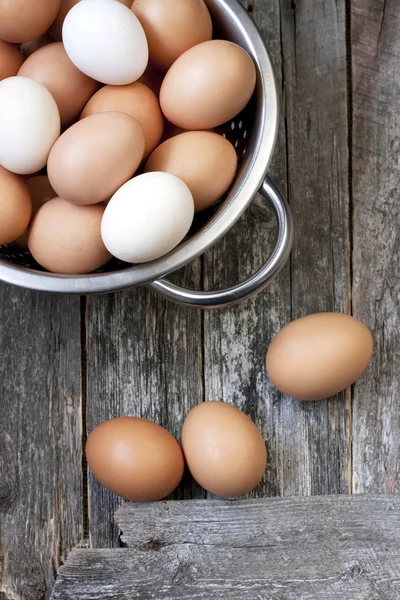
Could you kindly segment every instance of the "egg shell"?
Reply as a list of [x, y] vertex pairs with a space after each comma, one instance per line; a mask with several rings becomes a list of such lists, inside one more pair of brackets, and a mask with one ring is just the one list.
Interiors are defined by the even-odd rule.
[[0, 40], [0, 81], [9, 77], [17, 75], [19, 69], [24, 61], [24, 57], [18, 47], [12, 44]]
[[98, 83], [78, 70], [68, 57], [61, 42], [46, 45], [32, 54], [21, 67], [18, 74], [32, 79], [46, 87], [56, 101], [60, 114], [61, 124], [64, 128], [78, 118], [85, 105], [98, 88]]
[[345, 314], [328, 312], [309, 315], [298, 319], [285, 326], [274, 338], [267, 352], [266, 361], [267, 372], [273, 384], [285, 394], [299, 400], [317, 400], [329, 397], [345, 389], [357, 380], [366, 368], [371, 358], [373, 350], [373, 341], [371, 333], [365, 325], [353, 317]]
[[8, 171], [0, 166], [0, 245], [11, 243], [22, 234], [27, 227], [31, 218], [32, 206], [31, 196], [28, 188], [23, 178]]
[[[61, 0], [60, 8], [56, 18], [50, 27], [49, 32], [54, 40], [58, 41], [62, 41], [62, 27], [66, 16], [73, 6], [82, 0]], [[132, 0], [117, 0], [129, 8], [131, 8]]]
[[[40, 207], [51, 199], [56, 197], [57, 195], [51, 186], [47, 176], [43, 175], [44, 176], [38, 176], [30, 177], [25, 180], [31, 196], [32, 204], [32, 217], [36, 214]], [[21, 235], [14, 241], [14, 245], [24, 250], [28, 250], [28, 227], [22, 235]]]
[[117, 111], [126, 113], [136, 119], [142, 128], [145, 139], [145, 145], [144, 156], [146, 159], [158, 144], [162, 136], [164, 125], [164, 121], [158, 99], [154, 93], [146, 86], [139, 82], [135, 82], [126, 86], [106, 86], [102, 88], [89, 100], [82, 113], [81, 118], [102, 112], [109, 111]]
[[9, 170], [18, 174], [32, 174], [42, 169], [46, 164], [50, 150], [60, 134], [60, 117], [56, 102], [48, 90], [40, 84], [26, 77], [17, 76], [6, 79], [0, 82], [0, 164]]
[[166, 71], [180, 55], [195, 45], [212, 39], [212, 23], [210, 14], [204, 0], [134, 0], [132, 10], [142, 24], [148, 41], [150, 61], [158, 68]]
[[66, 16], [63, 26], [62, 36], [65, 49], [69, 57], [78, 69], [90, 77], [103, 83], [113, 85], [125, 85], [136, 81], [145, 71], [148, 61], [148, 46], [144, 31], [137, 18], [131, 10], [119, 2], [107, 0], [85, 0], [75, 5]]
[[35, 39], [41, 36], [50, 26], [54, 20], [60, 7], [60, 0], [42, 0], [38, 1], [28, 0], [1, 0], [0, 5], [0, 39], [14, 43], [24, 43]]
[[267, 456], [265, 444], [260, 432], [251, 419], [241, 411], [233, 406], [222, 402], [210, 401], [198, 405], [189, 414], [184, 423], [182, 431], [182, 447], [189, 470], [196, 481], [206, 490], [220, 497], [234, 497], [241, 496], [251, 491], [259, 482], [262, 478], [266, 467]]
[[145, 166], [145, 172], [160, 171], [171, 173], [184, 181], [189, 188], [193, 196], [196, 212], [204, 210], [220, 199], [230, 186], [235, 176], [237, 165], [237, 156], [233, 145], [226, 139], [216, 133], [201, 131], [191, 131], [175, 136], [158, 146], [148, 160]]
[[58, 197], [50, 200], [40, 208], [33, 219], [29, 230], [28, 243], [29, 250], [36, 261], [44, 268], [54, 273], [75, 275], [89, 273], [103, 266], [111, 258], [102, 241], [100, 231], [101, 221], [105, 207], [101, 204], [90, 206], [78, 206]]
[[111, 254], [123, 261], [133, 263], [144, 263], [158, 258], [166, 254], [181, 242], [190, 228], [194, 214], [194, 204], [190, 190], [179, 178], [167, 173], [147, 173], [136, 177], [129, 181], [116, 192], [108, 204], [103, 218], [101, 231], [104, 242]]
[[179, 445], [173, 436], [163, 428], [152, 422], [144, 419], [132, 417], [120, 417], [105, 422], [98, 426], [89, 436], [86, 447], [86, 455], [88, 464], [96, 478], [107, 488], [114, 493], [128, 500], [142, 502], [159, 500], [170, 494], [179, 484], [184, 470], [184, 462], [182, 452]]
[[196, 45], [179, 57], [167, 72], [162, 84], [160, 94], [160, 102], [163, 113], [168, 120], [179, 127], [189, 130], [200, 130], [214, 128], [234, 118], [247, 105], [254, 91], [256, 80], [256, 71], [253, 61], [246, 51], [239, 46], [231, 42], [223, 40], [212, 40]]
[[59, 196], [77, 204], [85, 205], [98, 203], [109, 199], [134, 173], [142, 160], [145, 144], [144, 134], [138, 122], [129, 115], [119, 112], [105, 112], [89, 116], [75, 124], [63, 133], [51, 150], [48, 160], [48, 174], [51, 185], [57, 192]]

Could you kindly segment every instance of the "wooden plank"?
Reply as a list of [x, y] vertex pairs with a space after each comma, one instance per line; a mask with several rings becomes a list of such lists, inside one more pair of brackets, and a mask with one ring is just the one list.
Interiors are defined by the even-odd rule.
[[[246, 2], [262, 32], [273, 59], [278, 78], [282, 82], [283, 112], [280, 136], [270, 175], [288, 195], [295, 219], [295, 241], [291, 264], [263, 294], [237, 308], [205, 314], [205, 398], [231, 401], [252, 417], [261, 429], [268, 445], [269, 463], [265, 478], [254, 494], [263, 496], [332, 493], [346, 493], [351, 486], [350, 415], [350, 393], [341, 394], [328, 402], [301, 404], [281, 396], [270, 384], [265, 373], [264, 356], [273, 335], [291, 319], [312, 312], [328, 310], [349, 311], [350, 270], [349, 266], [346, 59], [344, 0], [308, 0], [291, 4], [286, 0]], [[205, 287], [209, 289], [235, 283], [260, 266], [271, 248], [273, 229], [270, 214], [258, 200], [224, 240], [205, 256]]]
[[112, 550], [75, 550], [60, 572], [51, 600], [81, 600], [132, 598], [166, 600], [212, 599], [242, 600], [255, 599], [306, 600], [396, 600], [400, 593], [400, 496], [373, 497], [324, 497], [230, 502], [197, 501], [124, 506], [118, 513], [118, 519], [125, 532], [129, 548]]
[[355, 388], [354, 397], [353, 457], [354, 469], [354, 492], [400, 492], [400, 413], [399, 396], [400, 338], [399, 333], [400, 311], [400, 241], [399, 234], [400, 212], [399, 196], [400, 182], [399, 158], [400, 140], [400, 114], [398, 107], [400, 92], [400, 17], [397, 0], [352, 0], [353, 131], [353, 275], [353, 313], [372, 329], [375, 339], [375, 354], [371, 366]]
[[48, 597], [58, 567], [72, 547], [81, 543], [83, 534], [81, 472], [80, 307], [79, 298], [63, 298], [27, 292], [0, 283], [0, 331], [1, 349], [0, 374], [0, 599], [5, 600], [42, 600]]
[[[87, 314], [87, 428], [89, 432], [100, 423], [110, 418], [126, 415], [139, 416], [152, 420], [165, 427], [179, 439], [182, 423], [189, 409], [203, 400], [202, 328], [201, 313], [169, 303], [143, 288], [112, 295], [94, 297], [89, 300]], [[121, 500], [108, 492], [90, 475], [89, 480], [90, 515], [90, 542], [95, 547], [119, 546], [119, 533], [112, 521], [112, 515]], [[200, 263], [196, 262], [178, 275], [180, 284], [194, 287], [200, 286]], [[190, 481], [186, 480], [174, 497], [203, 497], [204, 493]]]

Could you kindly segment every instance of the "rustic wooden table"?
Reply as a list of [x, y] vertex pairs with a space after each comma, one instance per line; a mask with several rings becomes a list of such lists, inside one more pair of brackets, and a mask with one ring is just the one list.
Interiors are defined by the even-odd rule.
[[[138, 415], [155, 420], [179, 436], [182, 421], [191, 407], [208, 398], [232, 402], [256, 420], [267, 443], [270, 458], [266, 476], [254, 494], [258, 496], [400, 492], [400, 376], [400, 240], [399, 236], [400, 142], [400, 16], [397, 0], [254, 0], [245, 3], [261, 29], [272, 55], [282, 94], [282, 117], [278, 144], [270, 174], [288, 196], [295, 218], [296, 238], [290, 264], [268, 290], [251, 301], [230, 310], [204, 313], [171, 305], [143, 289], [93, 298], [53, 297], [0, 285], [1, 368], [0, 372], [0, 600], [41, 600], [48, 597], [58, 567], [73, 546], [113, 547], [121, 543], [111, 517], [119, 501], [99, 486], [87, 472], [82, 452], [88, 432], [105, 419], [121, 415]], [[353, 388], [328, 401], [302, 404], [281, 396], [269, 383], [264, 368], [264, 354], [273, 335], [288, 321], [313, 311], [349, 311], [372, 329], [377, 347], [370, 368]], [[226, 238], [178, 277], [189, 286], [216, 287], [236, 282], [260, 266], [274, 241], [271, 215], [259, 198]], [[204, 492], [190, 484], [179, 489], [178, 498], [200, 498]]]

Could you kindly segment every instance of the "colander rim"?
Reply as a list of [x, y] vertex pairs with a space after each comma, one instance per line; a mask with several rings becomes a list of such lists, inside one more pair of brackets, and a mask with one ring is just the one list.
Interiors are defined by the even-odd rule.
[[121, 270], [83, 275], [63, 275], [38, 271], [14, 264], [0, 257], [0, 280], [18, 286], [38, 291], [68, 294], [95, 294], [111, 292], [138, 286], [158, 279], [180, 268], [201, 255], [229, 231], [246, 209], [263, 183], [276, 143], [279, 121], [279, 107], [277, 87], [271, 58], [259, 30], [247, 12], [237, 0], [213, 0], [227, 15], [232, 23], [240, 30], [248, 45], [247, 49], [255, 61], [262, 94], [260, 124], [256, 150], [250, 158], [247, 170], [240, 187], [215, 218], [199, 232], [192, 236], [168, 254], [155, 261], [138, 265], [134, 265]]

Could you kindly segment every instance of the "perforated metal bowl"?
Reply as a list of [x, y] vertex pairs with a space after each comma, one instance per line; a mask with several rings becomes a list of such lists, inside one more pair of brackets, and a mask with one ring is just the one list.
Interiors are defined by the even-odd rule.
[[[208, 308], [227, 306], [238, 302], [265, 288], [280, 271], [288, 259], [292, 245], [293, 229], [291, 214], [286, 201], [265, 177], [275, 145], [279, 119], [278, 98], [272, 63], [261, 36], [251, 18], [237, 0], [206, 0], [213, 18], [215, 37], [231, 40], [240, 45], [253, 57], [257, 70], [257, 83], [253, 98], [244, 111], [233, 121], [219, 129], [234, 144], [239, 160], [237, 176], [228, 194], [213, 209], [197, 217], [188, 236], [177, 248], [158, 260], [139, 265], [129, 265], [116, 261], [110, 263], [105, 269], [89, 275], [79, 276], [62, 276], [44, 272], [33, 260], [28, 252], [22, 253], [12, 246], [0, 246], [0, 279], [9, 283], [31, 289], [54, 293], [81, 294], [104, 293], [147, 284], [154, 290], [169, 299], [187, 305]], [[216, 292], [192, 291], [178, 287], [161, 278], [167, 274], [178, 269], [203, 253], [230, 229], [249, 205], [257, 192], [261, 192], [272, 205], [277, 221], [277, 237], [275, 247], [266, 264], [246, 281], [228, 289]]]

